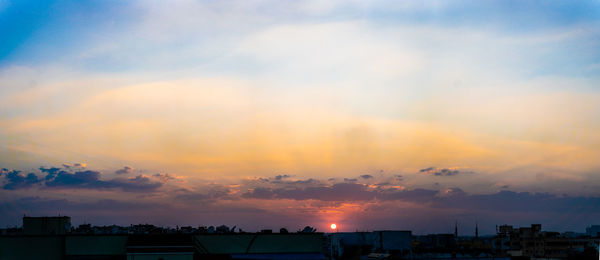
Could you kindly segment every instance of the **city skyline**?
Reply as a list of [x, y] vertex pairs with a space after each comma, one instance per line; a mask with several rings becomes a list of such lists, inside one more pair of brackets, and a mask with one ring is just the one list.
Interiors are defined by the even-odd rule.
[[480, 234], [493, 234], [495, 225], [525, 226], [537, 222], [552, 230], [580, 232], [600, 218], [600, 5], [599, 1], [449, 1], [168, 1], [0, 1], [0, 102], [0, 226], [15, 225], [23, 215], [74, 215], [73, 223], [89, 222], [100, 225], [142, 223], [162, 225], [217, 225], [294, 230], [308, 225], [324, 231], [333, 223], [347, 231], [392, 229], [411, 230], [416, 233], [453, 233], [455, 222], [463, 223], [458, 231], [473, 230], [478, 222]]

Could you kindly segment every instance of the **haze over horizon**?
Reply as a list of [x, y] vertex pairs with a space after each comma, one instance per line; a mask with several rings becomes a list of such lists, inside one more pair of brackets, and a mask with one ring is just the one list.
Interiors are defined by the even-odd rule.
[[22, 215], [70, 215], [76, 224], [86, 221], [96, 225], [150, 223], [158, 225], [235, 225], [247, 231], [285, 227], [294, 232], [309, 224], [324, 232], [332, 222], [342, 230], [404, 229], [419, 233], [451, 233], [457, 220], [461, 235], [473, 234], [476, 221], [482, 234], [492, 234], [497, 223], [524, 226], [540, 222], [545, 230], [581, 231], [600, 217], [600, 1], [236, 1], [0, 1], [0, 155], [0, 226], [19, 225]]

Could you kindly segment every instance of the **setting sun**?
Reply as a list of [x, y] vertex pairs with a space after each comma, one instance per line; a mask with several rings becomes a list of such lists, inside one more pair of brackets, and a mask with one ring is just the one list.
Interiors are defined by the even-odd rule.
[[331, 224], [331, 226], [330, 226], [332, 230], [335, 230], [337, 228], [336, 224]]

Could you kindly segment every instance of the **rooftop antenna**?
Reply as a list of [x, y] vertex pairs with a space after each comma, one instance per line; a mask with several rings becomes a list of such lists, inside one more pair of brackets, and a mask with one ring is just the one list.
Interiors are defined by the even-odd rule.
[[457, 222], [455, 219], [455, 224], [454, 235], [456, 239], [458, 237], [458, 233]]

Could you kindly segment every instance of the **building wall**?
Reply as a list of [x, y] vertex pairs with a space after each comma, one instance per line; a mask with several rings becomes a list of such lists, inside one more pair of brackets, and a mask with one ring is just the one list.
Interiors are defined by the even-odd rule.
[[41, 259], [52, 260], [57, 260], [64, 259], [64, 240], [62, 236], [26, 236], [14, 237], [8, 236], [10, 237], [0, 237], [0, 259], [5, 260]]
[[97, 255], [101, 256], [118, 255], [125, 255], [126, 253], [127, 235], [95, 235], [91, 236], [87, 235], [77, 235], [73, 236], [65, 236], [65, 252], [67, 256], [76, 256]]
[[372, 232], [356, 232], [336, 233], [330, 234], [330, 254], [335, 257], [340, 257], [344, 255], [346, 249], [351, 248], [365, 248], [373, 252], [377, 251], [381, 251], [390, 253], [394, 252], [398, 253], [400, 252], [409, 253], [411, 250], [411, 243], [412, 235], [410, 231], [374, 231]]
[[71, 227], [71, 221], [70, 217], [23, 217], [23, 231], [25, 235], [62, 235], [67, 234]]

